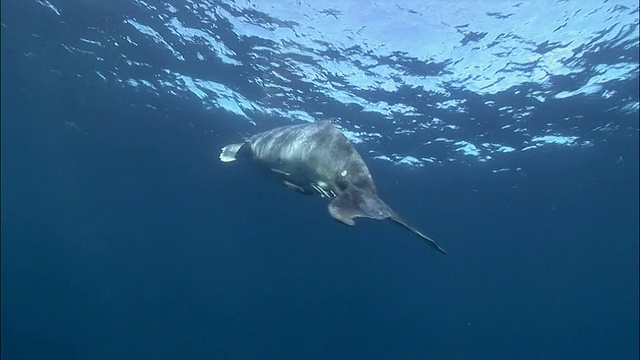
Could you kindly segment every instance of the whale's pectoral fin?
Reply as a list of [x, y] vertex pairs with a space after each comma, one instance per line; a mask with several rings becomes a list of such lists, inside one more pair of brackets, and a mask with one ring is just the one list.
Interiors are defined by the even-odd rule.
[[332, 217], [352, 227], [355, 223], [353, 219], [357, 217], [363, 217], [377, 220], [390, 219], [419, 236], [431, 246], [446, 255], [446, 251], [439, 246], [435, 241], [408, 223], [394, 211], [374, 193], [352, 188], [348, 188], [329, 203], [329, 211]]
[[352, 218], [362, 217], [380, 220], [393, 217], [395, 213], [375, 194], [357, 189], [350, 188], [341, 193], [330, 202], [329, 207], [329, 211], [332, 217], [339, 221], [351, 226], [355, 224]]
[[224, 147], [223, 147], [219, 157], [222, 162], [231, 162], [236, 160], [238, 154], [242, 148], [246, 143], [238, 143], [236, 144], [231, 144]]

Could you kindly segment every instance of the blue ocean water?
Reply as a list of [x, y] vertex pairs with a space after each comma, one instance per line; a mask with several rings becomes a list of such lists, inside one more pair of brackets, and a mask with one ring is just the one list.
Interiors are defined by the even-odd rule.
[[[632, 1], [447, 2], [437, 1], [358, 2], [354, 1], [115, 1], [9, 0], [2, 3], [1, 26], [1, 354], [4, 359], [363, 359], [637, 359], [639, 330], [638, 5]], [[360, 219], [352, 229], [330, 219], [326, 199], [298, 195], [241, 163], [223, 164], [217, 159], [221, 147], [274, 126], [332, 118], [367, 161], [383, 200], [446, 248], [448, 255], [438, 254], [413, 235], [389, 223]]]

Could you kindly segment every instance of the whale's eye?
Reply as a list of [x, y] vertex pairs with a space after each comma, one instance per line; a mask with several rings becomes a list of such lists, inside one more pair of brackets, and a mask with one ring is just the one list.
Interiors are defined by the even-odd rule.
[[347, 174], [347, 170], [344, 170], [339, 174], [343, 177], [345, 177]]

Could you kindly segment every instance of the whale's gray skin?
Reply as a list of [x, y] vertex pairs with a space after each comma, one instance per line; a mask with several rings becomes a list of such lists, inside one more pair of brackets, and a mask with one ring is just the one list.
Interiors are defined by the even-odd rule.
[[368, 168], [361, 157], [343, 133], [327, 120], [305, 124], [284, 126], [251, 136], [246, 142], [228, 145], [223, 148], [219, 159], [224, 162], [230, 162], [240, 158], [246, 158], [273, 174], [287, 186], [303, 194], [318, 194], [332, 199], [329, 205], [329, 212], [333, 218], [353, 227], [356, 216], [380, 220], [388, 218], [415, 233], [440, 252], [447, 254], [435, 241], [408, 223], [378, 197], [376, 187]]

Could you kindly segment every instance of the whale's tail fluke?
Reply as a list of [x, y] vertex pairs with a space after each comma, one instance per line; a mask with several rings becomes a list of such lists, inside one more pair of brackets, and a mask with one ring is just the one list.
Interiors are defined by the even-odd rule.
[[224, 147], [223, 147], [219, 157], [222, 162], [231, 162], [236, 160], [237, 158], [237, 154], [244, 144], [245, 143], [239, 143], [235, 144], [231, 144]]

